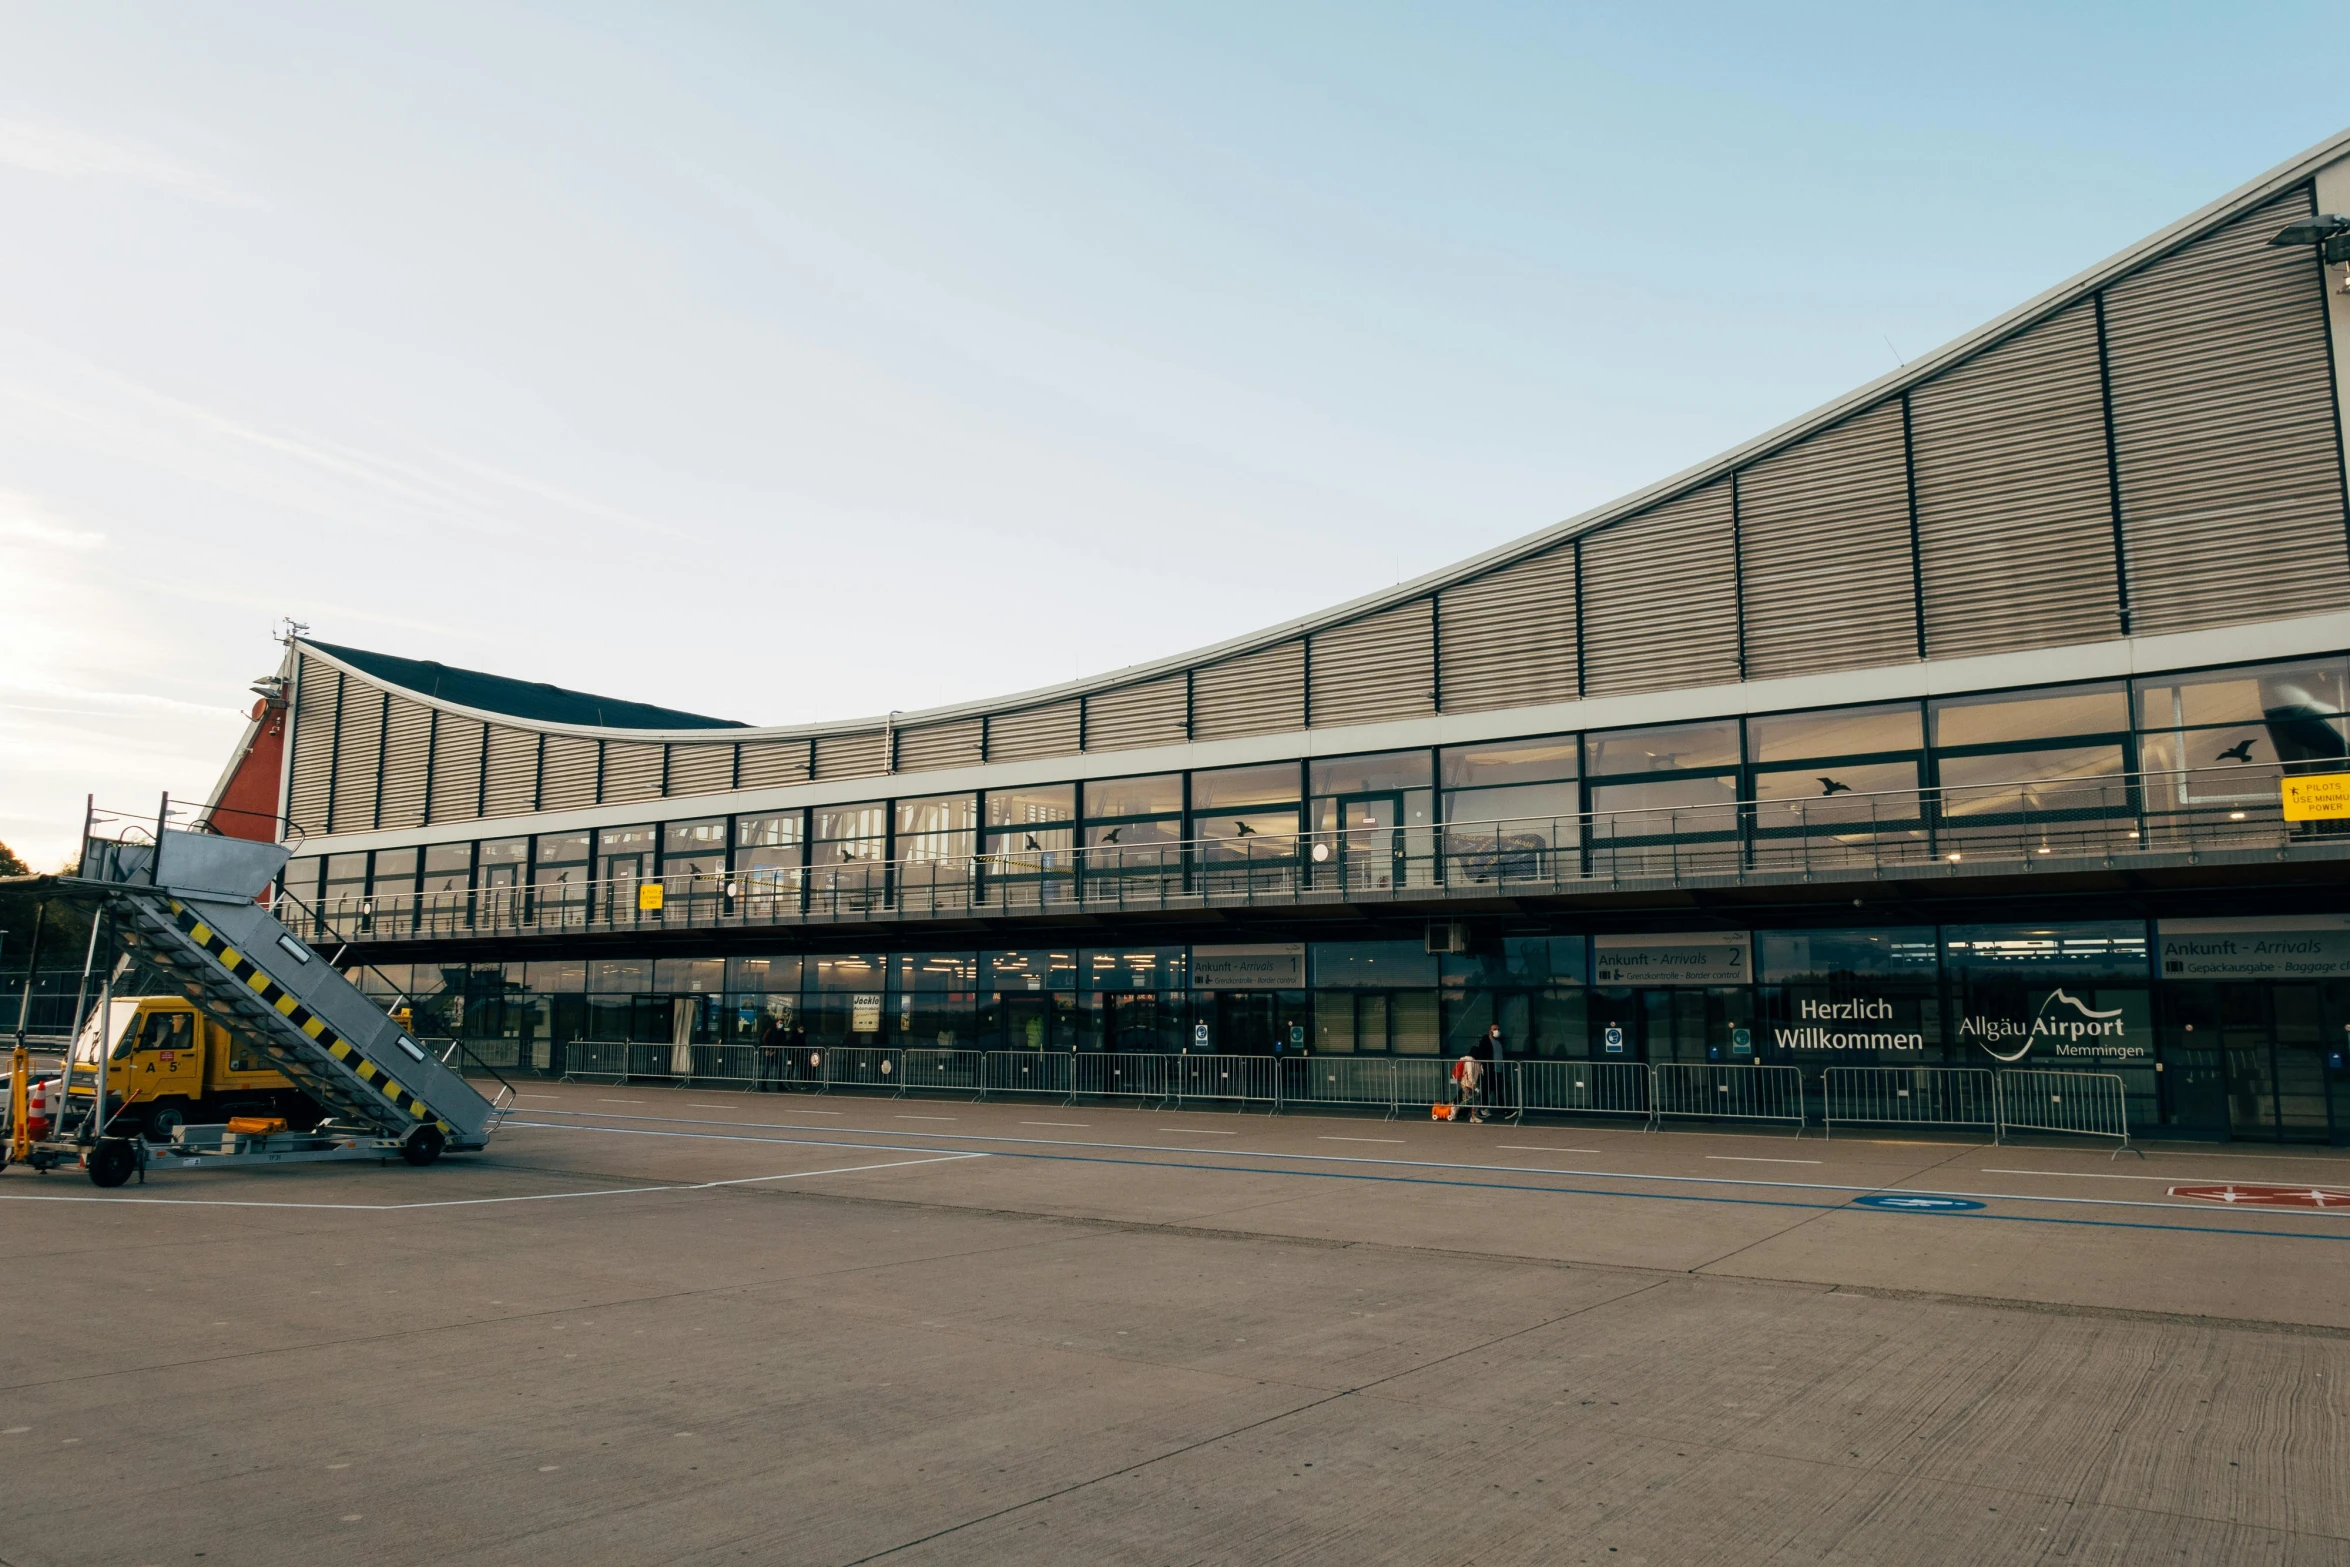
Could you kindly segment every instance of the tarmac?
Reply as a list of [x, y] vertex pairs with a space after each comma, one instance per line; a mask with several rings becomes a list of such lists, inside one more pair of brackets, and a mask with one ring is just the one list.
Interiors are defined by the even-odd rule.
[[170, 1174], [106, 1193], [71, 1173], [0, 1172], [0, 1214], [15, 1260], [0, 1353], [0, 1563], [452, 1563], [2350, 1563], [2350, 1206], [2271, 1207], [2261, 1188], [2350, 1193], [2350, 1154], [2255, 1145], [1997, 1147], [1952, 1137], [1416, 1120], [534, 1083], [492, 1149], [417, 1171], [398, 1164]]

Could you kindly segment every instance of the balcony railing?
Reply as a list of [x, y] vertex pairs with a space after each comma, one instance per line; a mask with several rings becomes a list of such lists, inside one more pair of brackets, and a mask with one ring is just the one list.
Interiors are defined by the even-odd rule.
[[328, 896], [312, 907], [289, 897], [284, 918], [316, 940], [375, 943], [464, 937], [907, 922], [941, 917], [1010, 916], [1360, 902], [1422, 903], [1813, 878], [1952, 875], [2248, 854], [2350, 851], [2350, 822], [2289, 823], [2282, 817], [2273, 767], [2199, 773], [2171, 772], [1732, 803], [1694, 807], [1173, 842], [582, 881], [437, 893]]

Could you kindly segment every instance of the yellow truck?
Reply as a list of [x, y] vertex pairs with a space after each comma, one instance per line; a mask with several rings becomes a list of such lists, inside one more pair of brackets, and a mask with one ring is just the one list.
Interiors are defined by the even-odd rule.
[[[277, 1117], [299, 1131], [316, 1125], [325, 1112], [272, 1066], [259, 1048], [238, 1040], [185, 999], [160, 996], [112, 1000], [105, 1023], [109, 1128], [136, 1126], [154, 1143], [168, 1142], [179, 1125], [223, 1125], [232, 1117]], [[85, 1116], [95, 1085], [100, 1019], [94, 1016], [73, 1046], [69, 1096], [83, 1103], [73, 1114]]]

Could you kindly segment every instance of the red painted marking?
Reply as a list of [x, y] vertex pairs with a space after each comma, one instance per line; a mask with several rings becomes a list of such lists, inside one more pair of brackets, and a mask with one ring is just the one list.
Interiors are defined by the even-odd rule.
[[2307, 1186], [2231, 1183], [2222, 1185], [2185, 1185], [2168, 1188], [2169, 1195], [2241, 1207], [2298, 1208], [2350, 1211], [2350, 1192]]

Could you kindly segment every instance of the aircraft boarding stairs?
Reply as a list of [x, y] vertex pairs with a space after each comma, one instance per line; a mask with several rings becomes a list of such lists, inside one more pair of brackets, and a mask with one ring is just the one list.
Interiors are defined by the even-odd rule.
[[59, 892], [95, 900], [109, 912], [129, 959], [188, 996], [233, 1033], [260, 1047], [277, 1068], [328, 1111], [332, 1121], [398, 1144], [426, 1163], [441, 1152], [483, 1149], [511, 1109], [510, 1089], [493, 1101], [429, 1051], [255, 899], [270, 887], [288, 855], [282, 846], [166, 829], [157, 844], [88, 841], [79, 875], [58, 879]]

